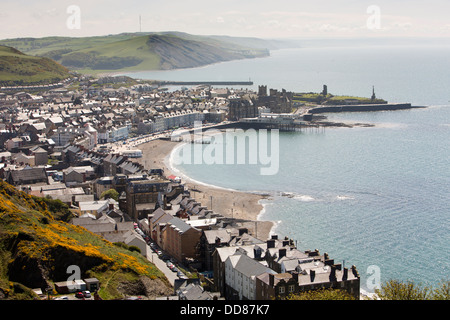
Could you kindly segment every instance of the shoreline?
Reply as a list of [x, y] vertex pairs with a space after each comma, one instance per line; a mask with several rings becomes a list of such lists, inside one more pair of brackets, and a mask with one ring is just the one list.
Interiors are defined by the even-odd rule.
[[266, 241], [270, 236], [275, 223], [271, 221], [258, 220], [266, 208], [260, 201], [268, 199], [267, 195], [260, 194], [236, 190], [219, 187], [196, 181], [180, 172], [170, 164], [170, 156], [175, 148], [180, 146], [183, 142], [176, 142], [165, 140], [157, 139], [139, 145], [138, 147], [142, 152], [143, 156], [135, 160], [141, 164], [147, 169], [162, 168], [166, 177], [172, 175], [179, 176], [184, 184], [191, 192], [191, 197], [202, 204], [215, 212], [227, 217], [248, 220], [244, 225], [252, 235], [261, 240]]

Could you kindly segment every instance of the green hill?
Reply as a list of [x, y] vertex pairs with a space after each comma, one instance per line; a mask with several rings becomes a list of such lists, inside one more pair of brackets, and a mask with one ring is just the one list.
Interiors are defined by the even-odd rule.
[[118, 71], [161, 70], [196, 67], [224, 61], [265, 56], [269, 54], [269, 41], [266, 47], [264, 40], [249, 39], [249, 45], [245, 45], [245, 38], [197, 36], [178, 32], [163, 32], [161, 33], [129, 33], [99, 37], [71, 38], [66, 37], [24, 38], [1, 40], [0, 44], [14, 47], [28, 54], [50, 58], [69, 68], [84, 73], [100, 73]]
[[65, 67], [46, 57], [38, 57], [27, 55], [11, 47], [4, 46], [0, 46], [0, 86], [29, 85], [54, 83], [70, 77], [69, 70]]
[[31, 289], [36, 288], [45, 288], [57, 281], [66, 281], [70, 275], [67, 271], [68, 266], [73, 265], [80, 267], [82, 278], [95, 277], [100, 280], [100, 296], [104, 299], [122, 298], [127, 293], [120, 289], [132, 287], [135, 283], [139, 288], [143, 280], [151, 285], [155, 292], [164, 295], [171, 292], [167, 279], [158, 269], [140, 254], [115, 245], [81, 227], [67, 223], [72, 214], [66, 205], [57, 200], [34, 197], [16, 189], [0, 179], [0, 299], [33, 299], [35, 296]]

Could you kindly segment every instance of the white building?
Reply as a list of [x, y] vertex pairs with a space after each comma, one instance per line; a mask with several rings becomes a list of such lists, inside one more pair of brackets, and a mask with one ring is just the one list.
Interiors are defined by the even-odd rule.
[[118, 202], [113, 199], [110, 198], [106, 200], [97, 200], [93, 201], [79, 202], [78, 208], [74, 210], [78, 215], [79, 217], [85, 214], [90, 214], [96, 217], [97, 218], [101, 217], [103, 213], [109, 210], [111, 210], [115, 208], [118, 208]]
[[76, 138], [84, 135], [85, 130], [84, 128], [72, 127], [60, 127], [52, 137], [52, 139], [56, 144], [58, 146], [63, 146], [72, 141]]
[[166, 126], [166, 122], [164, 117], [160, 115], [159, 115], [155, 117], [154, 122], [154, 132], [161, 132], [166, 130], [169, 128]]
[[111, 127], [107, 129], [101, 129], [99, 133], [98, 134], [98, 141], [101, 143], [107, 143], [114, 142], [127, 139], [129, 135], [130, 126], [128, 125], [123, 125], [125, 126], [117, 127]]
[[189, 126], [187, 127], [193, 126], [195, 121], [203, 121], [205, 118], [205, 113], [201, 112], [189, 110], [182, 110], [180, 111], [176, 111], [165, 113], [156, 117], [154, 121], [154, 132], [159, 132], [167, 130], [173, 128], [182, 127]]
[[256, 300], [256, 277], [265, 272], [273, 274], [277, 273], [256, 260], [253, 259], [246, 255], [245, 251], [238, 249], [235, 253], [227, 258], [225, 262], [225, 294], [227, 299], [236, 300]]
[[116, 141], [123, 140], [127, 139], [129, 134], [129, 126], [124, 126], [120, 127], [112, 127], [109, 132], [110, 141], [112, 142]]

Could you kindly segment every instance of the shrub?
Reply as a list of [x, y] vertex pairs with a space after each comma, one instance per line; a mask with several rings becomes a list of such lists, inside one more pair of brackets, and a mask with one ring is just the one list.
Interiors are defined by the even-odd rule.
[[137, 246], [132, 246], [134, 245], [128, 247], [129, 252], [130, 251], [134, 251], [136, 252], [141, 253], [140, 247], [139, 249]]

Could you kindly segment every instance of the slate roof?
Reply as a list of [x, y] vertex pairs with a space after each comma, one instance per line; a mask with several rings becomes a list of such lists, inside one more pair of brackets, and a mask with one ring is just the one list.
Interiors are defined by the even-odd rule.
[[230, 239], [231, 241], [231, 236], [229, 232], [225, 229], [221, 229], [217, 230], [204, 230], [204, 234], [208, 243], [213, 245], [218, 237], [222, 243], [229, 243]]
[[7, 181], [15, 183], [28, 183], [28, 181], [47, 181], [47, 176], [46, 172], [44, 168], [30, 168], [26, 169], [9, 171], [5, 173]]
[[176, 217], [173, 217], [172, 219], [167, 222], [167, 224], [171, 225], [173, 227], [178, 229], [180, 233], [184, 233], [194, 227], [192, 227], [188, 224], [182, 220]]
[[235, 270], [243, 274], [247, 277], [256, 276], [266, 272], [275, 274], [276, 272], [267, 267], [255, 260], [246, 255], [236, 251], [235, 256], [239, 257], [234, 261], [234, 266]]

